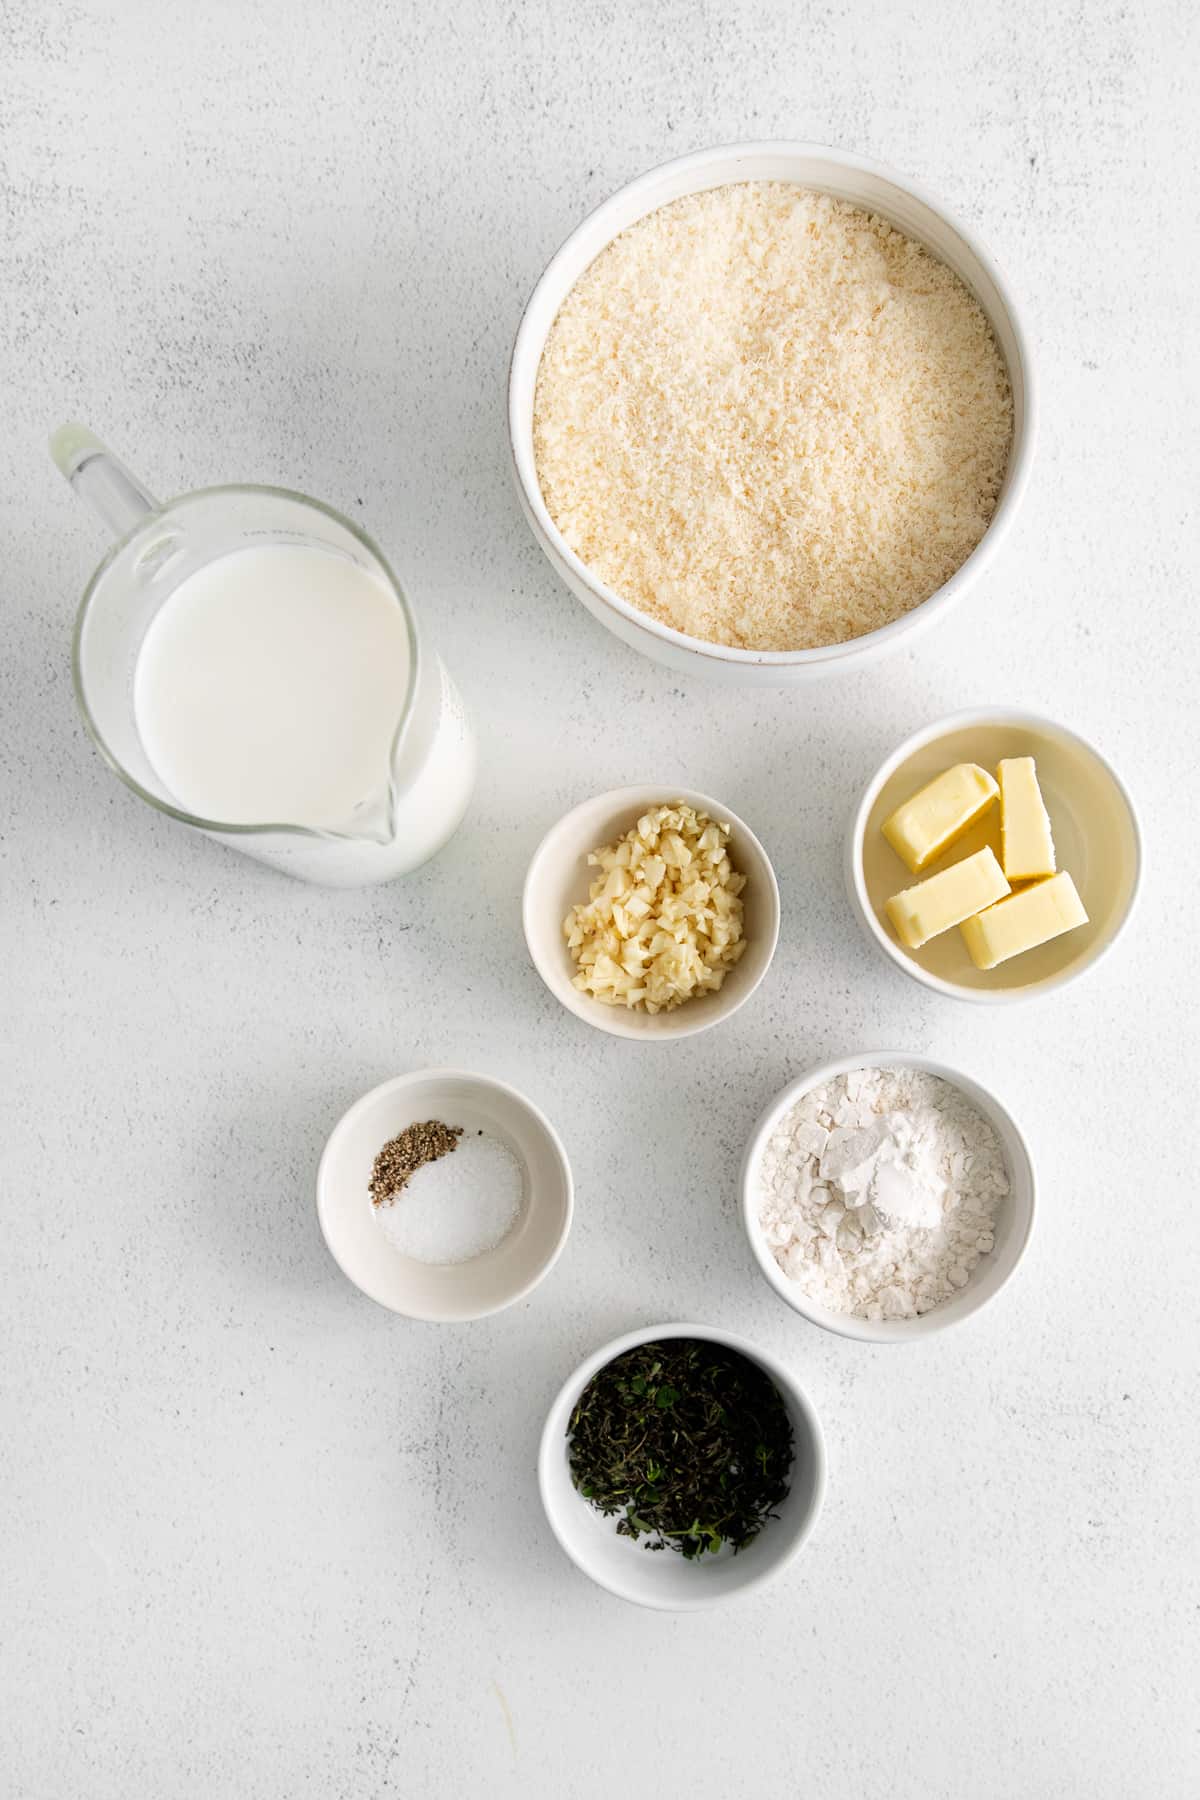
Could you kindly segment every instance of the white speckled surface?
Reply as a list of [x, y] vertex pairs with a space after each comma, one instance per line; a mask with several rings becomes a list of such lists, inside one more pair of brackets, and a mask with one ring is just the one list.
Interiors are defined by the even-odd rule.
[[[2, 712], [5, 1106], [0, 1765], [5, 1793], [38, 1800], [484, 1794], [938, 1800], [1172, 1800], [1197, 1791], [1198, 1543], [1193, 852], [1177, 809], [1195, 784], [1197, 24], [1188, 0], [1058, 7], [659, 4], [241, 4], [87, 0], [7, 8], [3, 20], [4, 399]], [[704, 143], [770, 134], [839, 143], [907, 169], [976, 225], [1027, 300], [1043, 380], [1043, 448], [1022, 520], [973, 603], [909, 655], [818, 693], [713, 693], [664, 676], [609, 638], [555, 582], [518, 515], [503, 452], [503, 373], [521, 305], [550, 252], [589, 206], [654, 161]], [[74, 714], [68, 656], [72, 609], [103, 540], [49, 465], [44, 434], [70, 415], [85, 418], [161, 493], [235, 477], [298, 485], [365, 521], [402, 569], [478, 721], [486, 756], [476, 809], [447, 854], [413, 880], [356, 895], [299, 888], [152, 815], [106, 773]], [[941, 711], [1005, 698], [1052, 713], [1099, 741], [1140, 797], [1153, 865], [1134, 935], [1088, 983], [1039, 1007], [995, 1016], [937, 1000], [883, 967], [857, 935], [839, 886], [837, 840], [856, 789], [899, 736]], [[1016, 1285], [974, 1324], [907, 1352], [876, 1352], [807, 1329], [757, 1277], [735, 1218], [735, 1168], [751, 1119], [793, 1071], [886, 1039], [964, 1065], [1003, 1094], [1032, 1136], [1043, 1182], [1040, 1233]], [[610, 1334], [666, 1314], [732, 1326], [789, 1358], [825, 1419], [833, 1468], [826, 1516], [793, 1574], [739, 1610], [680, 1619], [640, 1614], [591, 1587], [559, 1553], [538, 1510], [532, 1465], [543, 1411], [575, 1361]], [[586, 792], [661, 775], [724, 795], [775, 853], [786, 905], [781, 953], [758, 999], [720, 1031], [658, 1051], [591, 1034], [554, 1006], [523, 954], [517, 900], [525, 861], [547, 823]], [[392, 1072], [440, 1061], [479, 1066], [523, 1086], [562, 1128], [577, 1176], [576, 1230], [552, 1279], [515, 1312], [460, 1330], [404, 1324], [355, 1294], [324, 1252], [313, 1215], [313, 1167], [325, 1133], [352, 1097]]]

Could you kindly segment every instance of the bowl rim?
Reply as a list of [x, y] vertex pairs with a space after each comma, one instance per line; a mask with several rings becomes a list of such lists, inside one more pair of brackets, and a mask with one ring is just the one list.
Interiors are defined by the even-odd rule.
[[[984, 1005], [1008, 1005], [1037, 1000], [1089, 975], [1110, 953], [1126, 931], [1138, 905], [1143, 883], [1145, 852], [1139, 814], [1130, 791], [1109, 760], [1083, 735], [1049, 718], [1024, 709], [993, 705], [952, 713], [911, 734], [883, 762], [867, 784], [851, 818], [845, 844], [845, 877], [861, 927], [890, 963], [917, 982], [944, 997]], [[1067, 740], [1094, 760], [1112, 784], [1125, 807], [1131, 827], [1134, 855], [1131, 886], [1124, 912], [1106, 942], [1088, 956], [1037, 983], [1015, 988], [976, 988], [950, 981], [924, 968], [886, 933], [879, 921], [866, 888], [862, 863], [862, 849], [868, 817], [882, 787], [908, 757], [943, 735], [972, 728], [1007, 724]]]
[[[824, 1503], [828, 1476], [828, 1456], [819, 1416], [805, 1389], [781, 1360], [737, 1333], [719, 1327], [691, 1322], [675, 1322], [632, 1329], [605, 1343], [581, 1362], [561, 1385], [549, 1406], [539, 1441], [537, 1468], [538, 1489], [545, 1517], [561, 1549], [580, 1572], [616, 1597], [655, 1610], [667, 1612], [701, 1611], [728, 1603], [770, 1582], [793, 1562], [816, 1528]], [[811, 1498], [802, 1520], [793, 1529], [792, 1542], [769, 1567], [742, 1577], [737, 1586], [724, 1593], [668, 1602], [651, 1596], [636, 1582], [597, 1573], [596, 1569], [578, 1555], [559, 1526], [556, 1506], [549, 1497], [550, 1471], [566, 1429], [558, 1430], [561, 1414], [568, 1422], [571, 1405], [596, 1372], [628, 1349], [659, 1338], [697, 1337], [733, 1349], [763, 1368], [779, 1389], [795, 1419], [799, 1419], [808, 1435], [813, 1468]], [[588, 1504], [578, 1496], [578, 1505]]]
[[[1038, 1185], [1036, 1168], [1026, 1135], [1008, 1107], [976, 1077], [920, 1053], [900, 1049], [868, 1049], [822, 1064], [798, 1076], [772, 1098], [757, 1119], [743, 1153], [739, 1177], [740, 1207], [743, 1226], [752, 1253], [761, 1273], [778, 1296], [811, 1324], [844, 1338], [881, 1346], [916, 1342], [962, 1325], [989, 1307], [1005, 1290], [1028, 1253], [1038, 1213]], [[955, 1315], [939, 1317], [940, 1307], [908, 1320], [870, 1321], [834, 1312], [808, 1299], [801, 1288], [782, 1272], [766, 1244], [756, 1214], [754, 1177], [768, 1138], [781, 1116], [811, 1089], [859, 1068], [901, 1066], [932, 1074], [959, 1088], [992, 1122], [1001, 1117], [1019, 1149], [1028, 1191], [1027, 1218], [1010, 1266], [995, 1289]], [[1016, 1175], [1008, 1156], [1010, 1179]]]
[[[422, 1323], [466, 1324], [498, 1314], [527, 1297], [545, 1279], [560, 1258], [570, 1232], [574, 1211], [574, 1180], [566, 1150], [559, 1133], [542, 1110], [515, 1087], [501, 1079], [463, 1068], [439, 1066], [412, 1071], [386, 1079], [364, 1093], [342, 1113], [328, 1134], [316, 1168], [316, 1207], [319, 1228], [327, 1249], [338, 1268], [357, 1291], [390, 1313]], [[422, 1082], [452, 1079], [469, 1082], [477, 1087], [500, 1093], [529, 1115], [544, 1134], [557, 1161], [563, 1181], [564, 1203], [562, 1225], [548, 1257], [525, 1283], [501, 1301], [471, 1312], [448, 1315], [431, 1310], [414, 1312], [380, 1298], [363, 1287], [336, 1247], [327, 1221], [334, 1207], [332, 1171], [340, 1140], [353, 1122], [386, 1094], [399, 1093]]]
[[[697, 789], [658, 783], [633, 785], [604, 791], [583, 799], [558, 818], [543, 835], [529, 860], [522, 888], [522, 926], [528, 953], [535, 969], [548, 991], [565, 1009], [586, 1024], [624, 1041], [655, 1044], [691, 1037], [715, 1027], [734, 1015], [755, 993], [770, 970], [778, 945], [781, 923], [781, 901], [778, 881], [771, 858], [755, 832], [737, 813]], [[714, 819], [723, 820], [754, 847], [766, 875], [769, 927], [765, 934], [766, 956], [759, 974], [740, 992], [736, 991], [722, 1004], [728, 983], [741, 964], [735, 965], [721, 988], [709, 997], [715, 1004], [703, 1016], [688, 1022], [688, 1005], [655, 1016], [664, 1023], [650, 1032], [629, 1024], [624, 1008], [608, 1007], [575, 989], [569, 982], [560, 985], [557, 972], [547, 966], [535, 947], [535, 935], [531, 927], [533, 882], [554, 851], [559, 834], [581, 812], [605, 801], [615, 808], [640, 808], [655, 804], [668, 804], [677, 799]]]
[[[573, 578], [617, 617], [669, 645], [715, 663], [734, 667], [803, 668], [838, 662], [889, 646], [917, 623], [932, 623], [986, 570], [1011, 525], [1028, 484], [1037, 434], [1039, 404], [1037, 378], [1029, 339], [1013, 291], [988, 251], [967, 225], [928, 190], [885, 163], [834, 147], [799, 140], [767, 139], [712, 146], [659, 163], [623, 185], [587, 213], [561, 243], [537, 281], [522, 312], [509, 362], [507, 425], [510, 452], [519, 494], [545, 543]], [[821, 158], [845, 169], [876, 177], [930, 209], [959, 239], [991, 280], [1014, 342], [1021, 375], [1023, 408], [1020, 430], [1015, 425], [1005, 481], [994, 512], [978, 544], [955, 572], [930, 596], [896, 620], [843, 643], [798, 650], [764, 651], [718, 645], [668, 627], [634, 606], [597, 577], [567, 543], [553, 521], [543, 498], [532, 448], [531, 415], [540, 360], [554, 317], [543, 332], [535, 332], [532, 316], [546, 289], [554, 285], [581, 238], [608, 228], [612, 214], [671, 174], [698, 172], [727, 161], [768, 155]], [[529, 408], [518, 403], [518, 387], [526, 362], [534, 362]], [[592, 256], [593, 261], [628, 225], [613, 226]]]

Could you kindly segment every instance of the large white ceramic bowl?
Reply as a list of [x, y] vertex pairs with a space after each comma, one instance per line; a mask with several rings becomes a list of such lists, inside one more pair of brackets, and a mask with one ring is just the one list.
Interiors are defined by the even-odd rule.
[[[1133, 800], [1113, 769], [1093, 746], [1061, 725], [1027, 712], [987, 707], [952, 715], [919, 731], [899, 746], [871, 779], [850, 822], [845, 849], [845, 877], [851, 905], [869, 940], [895, 967], [942, 996], [995, 1004], [1041, 996], [1063, 987], [1094, 967], [1115, 943], [1132, 915], [1140, 883], [1142, 859], [1140, 831]], [[893, 894], [988, 844], [1000, 856], [998, 804], [921, 876], [913, 875], [883, 836], [881, 823], [903, 802], [943, 770], [965, 760], [993, 770], [1002, 758], [1033, 756], [1052, 827], [1058, 866], [1071, 874], [1089, 917], [1089, 923], [987, 971], [974, 967], [958, 929], [947, 931], [916, 951], [901, 945], [883, 910]]]
[[[803, 143], [767, 142], [712, 148], [680, 158], [640, 176], [595, 210], [562, 245], [534, 289], [518, 329], [509, 370], [508, 429], [518, 494], [534, 534], [556, 572], [593, 615], [624, 642], [676, 670], [731, 682], [796, 683], [839, 669], [856, 668], [893, 647], [909, 644], [915, 633], [946, 613], [980, 576], [1007, 533], [1028, 479], [1035, 433], [1035, 391], [1029, 346], [1012, 294], [982, 245], [930, 195], [888, 167], [846, 152]], [[539, 486], [533, 443], [534, 391], [545, 341], [559, 309], [580, 276], [613, 239], [644, 216], [685, 195], [730, 183], [772, 179], [802, 185], [870, 209], [931, 250], [963, 280], [986, 312], [1006, 362], [1013, 392], [1014, 432], [1007, 473], [993, 518], [975, 551], [933, 596], [891, 624], [844, 643], [807, 650], [771, 652], [720, 646], [669, 628], [640, 611], [597, 578], [568, 545], [550, 516]]]
[[[779, 938], [780, 905], [777, 881], [767, 852], [746, 823], [711, 797], [682, 787], [642, 786], [609, 791], [581, 803], [557, 822], [542, 840], [529, 865], [523, 891], [523, 926], [531, 958], [547, 987], [566, 1009], [593, 1027], [618, 1037], [658, 1042], [689, 1036], [722, 1022], [747, 1001], [767, 972]], [[743, 899], [746, 948], [718, 990], [696, 997], [671, 1010], [654, 1013], [605, 1004], [573, 986], [576, 969], [562, 929], [571, 906], [586, 900], [596, 870], [587, 863], [588, 852], [622, 838], [649, 807], [681, 801], [731, 827], [729, 854], [732, 865], [746, 876]]]
[[[844, 1337], [875, 1344], [911, 1343], [960, 1323], [994, 1299], [1014, 1273], [1029, 1244], [1034, 1221], [1036, 1185], [1029, 1145], [1011, 1115], [989, 1091], [963, 1073], [930, 1059], [901, 1051], [865, 1051], [815, 1069], [797, 1078], [772, 1100], [756, 1124], [744, 1154], [741, 1173], [741, 1201], [743, 1222], [753, 1255], [766, 1281], [787, 1304], [812, 1323]], [[1005, 1155], [1011, 1190], [995, 1215], [994, 1248], [980, 1259], [964, 1288], [929, 1312], [909, 1319], [873, 1321], [835, 1312], [810, 1300], [799, 1283], [787, 1276], [776, 1261], [760, 1225], [758, 1215], [758, 1170], [766, 1145], [779, 1124], [803, 1094], [853, 1070], [870, 1067], [906, 1067], [933, 1075], [960, 1089], [994, 1127]]]
[[[826, 1460], [821, 1426], [810, 1402], [790, 1371], [772, 1356], [732, 1333], [704, 1325], [675, 1323], [632, 1331], [601, 1347], [573, 1372], [553, 1403], [543, 1431], [538, 1462], [538, 1484], [547, 1519], [564, 1552], [587, 1576], [620, 1598], [660, 1610], [691, 1611], [719, 1604], [761, 1586], [776, 1576], [794, 1559], [812, 1530], [824, 1499]], [[740, 1552], [687, 1560], [670, 1550], [652, 1551], [643, 1543], [617, 1534], [615, 1518], [603, 1516], [576, 1491], [571, 1478], [568, 1455], [568, 1426], [574, 1406], [593, 1375], [616, 1357], [639, 1344], [680, 1337], [702, 1339], [738, 1352], [767, 1372], [782, 1397], [793, 1427], [795, 1455], [787, 1494], [776, 1517]]]
[[[318, 1219], [330, 1253], [349, 1280], [379, 1304], [413, 1319], [457, 1324], [491, 1315], [526, 1297], [550, 1271], [566, 1243], [573, 1211], [573, 1182], [566, 1153], [556, 1131], [541, 1111], [515, 1089], [495, 1079], [461, 1070], [433, 1069], [395, 1077], [365, 1094], [344, 1114], [329, 1137], [317, 1173]], [[494, 1248], [464, 1262], [431, 1265], [402, 1254], [387, 1238], [375, 1215], [368, 1188], [374, 1158], [385, 1143], [412, 1124], [430, 1119], [488, 1133], [506, 1146], [520, 1167], [524, 1183], [520, 1211], [511, 1232]]]

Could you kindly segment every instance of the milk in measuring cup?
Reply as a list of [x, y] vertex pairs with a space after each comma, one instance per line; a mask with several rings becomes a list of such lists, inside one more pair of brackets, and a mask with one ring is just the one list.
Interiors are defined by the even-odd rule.
[[281, 842], [268, 858], [312, 879], [341, 882], [378, 880], [415, 866], [440, 846], [461, 817], [474, 779], [474, 748], [460, 705], [435, 656], [423, 675], [402, 758], [415, 768], [415, 779], [397, 784], [394, 822], [389, 826], [386, 802], [393, 741], [404, 707], [412, 667], [407, 620], [389, 587], [368, 569], [331, 551], [279, 543], [230, 551], [188, 575], [166, 599], [145, 634], [134, 674], [134, 708], [139, 736], [152, 766], [181, 809], [202, 819], [236, 826], [282, 824], [346, 836], [346, 843]]
[[166, 601], [147, 632], [137, 663], [134, 700], [139, 733], [150, 760], [183, 809], [213, 820], [240, 824], [286, 822], [324, 830], [348, 830], [357, 813], [378, 795], [406, 693], [410, 662], [406, 621], [387, 587], [368, 570], [336, 555], [305, 547], [281, 545], [245, 549], [220, 557], [184, 580]]
[[88, 583], [77, 617], [74, 664], [77, 695], [85, 725], [113, 769], [141, 799], [223, 844], [311, 882], [342, 888], [389, 880], [419, 867], [446, 843], [467, 811], [477, 766], [473, 736], [457, 693], [381, 554], [357, 526], [320, 502], [285, 489], [237, 484], [197, 490], [161, 504], [89, 429], [73, 421], [52, 434], [51, 454], [71, 488], [87, 500], [119, 540]]

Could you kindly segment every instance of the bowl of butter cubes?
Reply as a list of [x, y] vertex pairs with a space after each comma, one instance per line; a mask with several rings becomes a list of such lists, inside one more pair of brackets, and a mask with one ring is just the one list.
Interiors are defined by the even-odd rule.
[[1029, 713], [983, 708], [945, 718], [910, 737], [890, 756], [869, 783], [852, 819], [846, 843], [846, 878], [851, 903], [866, 934], [888, 960], [926, 987], [951, 997], [986, 1003], [1035, 997], [1061, 987], [1094, 966], [1116, 941], [1132, 913], [1142, 872], [1141, 838], [1134, 804], [1119, 777], [1095, 748], [1066, 728]]

